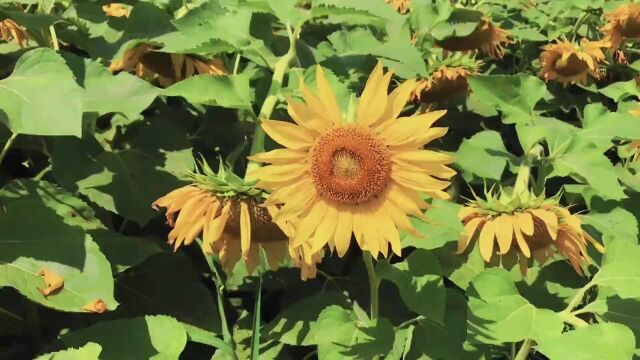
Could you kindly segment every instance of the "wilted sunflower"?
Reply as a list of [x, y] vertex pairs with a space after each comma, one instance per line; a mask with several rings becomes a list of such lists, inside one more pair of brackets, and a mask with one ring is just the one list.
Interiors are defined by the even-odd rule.
[[586, 232], [582, 230], [580, 219], [558, 204], [558, 197], [546, 198], [542, 195], [536, 196], [527, 191], [518, 194], [508, 195], [503, 192], [497, 197], [490, 192], [486, 193], [486, 200], [478, 199], [470, 202], [460, 210], [459, 216], [464, 226], [458, 245], [458, 253], [464, 252], [473, 239], [477, 239], [482, 258], [488, 263], [494, 255], [515, 254], [518, 258], [522, 273], [526, 274], [528, 267], [528, 259], [532, 257], [542, 264], [557, 252], [567, 259], [578, 274], [583, 275], [582, 266], [591, 262], [587, 252], [587, 246], [590, 242], [598, 251], [603, 252], [604, 248]]
[[20, 48], [23, 48], [25, 44], [28, 44], [29, 36], [27, 32], [19, 25], [14, 21], [10, 19], [6, 19], [1, 21], [0, 22], [0, 39], [9, 42], [13, 39], [17, 41]]
[[411, 101], [419, 101], [425, 103], [437, 103], [447, 101], [459, 95], [469, 93], [469, 85], [467, 79], [469, 75], [477, 73], [478, 69], [483, 63], [467, 57], [454, 56], [446, 59], [439, 59], [434, 57], [430, 62], [434, 62], [441, 65], [436, 70], [432, 72], [430, 78], [419, 80], [411, 96]]
[[409, 11], [409, 7], [411, 0], [384, 0], [386, 1], [386, 3], [390, 4], [393, 8], [401, 14], [405, 14]]
[[146, 44], [141, 44], [125, 51], [121, 59], [112, 62], [109, 68], [112, 72], [123, 70], [128, 72], [135, 71], [138, 76], [148, 80], [152, 80], [157, 78], [160, 85], [167, 86], [185, 79], [194, 75], [200, 74], [223, 75], [227, 72], [222, 61], [218, 59], [203, 61], [190, 55], [178, 54], [172, 54], [156, 51], [152, 45]]
[[611, 50], [618, 50], [620, 46], [625, 39], [640, 39], [640, 4], [631, 3], [629, 4], [622, 5], [612, 12], [604, 15], [608, 22], [601, 30], [604, 35], [604, 40], [610, 43]]
[[393, 73], [384, 71], [379, 63], [367, 81], [354, 120], [345, 119], [321, 67], [316, 68], [317, 93], [313, 93], [302, 81], [300, 85], [305, 104], [289, 100], [288, 112], [297, 124], [274, 120], [262, 120], [262, 127], [271, 138], [286, 147], [253, 156], [251, 160], [273, 164], [258, 169], [251, 175], [260, 180], [257, 187], [273, 190], [266, 203], [270, 205], [282, 205], [279, 217], [290, 219], [297, 227], [290, 246], [309, 244], [312, 255], [327, 245], [341, 257], [347, 252], [353, 234], [359, 246], [377, 256], [378, 252], [386, 256], [390, 245], [393, 252], [400, 255], [401, 247], [398, 228], [419, 236], [406, 215], [424, 218], [422, 210], [429, 206], [419, 194], [444, 199], [450, 197], [444, 190], [450, 184], [446, 180], [456, 173], [445, 165], [453, 162], [450, 156], [422, 149], [425, 144], [444, 135], [447, 128], [431, 128], [432, 124], [446, 112], [441, 110], [416, 116], [398, 117], [416, 84], [414, 80], [405, 81], [388, 96], [387, 91]]
[[541, 69], [539, 75], [546, 80], [556, 80], [564, 84], [575, 83], [586, 84], [588, 74], [595, 78], [599, 78], [598, 68], [601, 62], [605, 62], [605, 58], [602, 48], [607, 48], [609, 43], [602, 41], [590, 41], [586, 39], [582, 39], [580, 45], [574, 44], [566, 40], [556, 40], [558, 43], [545, 45], [540, 56], [540, 63]]
[[473, 32], [465, 36], [455, 36], [436, 41], [436, 45], [449, 52], [460, 52], [471, 53], [479, 50], [483, 51], [493, 58], [502, 58], [504, 55], [504, 47], [512, 42], [508, 38], [509, 32], [494, 24], [486, 18], [483, 17]]
[[106, 4], [102, 6], [102, 9], [104, 13], [108, 16], [117, 17], [128, 17], [130, 9], [128, 8], [122, 4], [118, 3], [109, 3], [111, 4]]
[[[272, 222], [272, 214], [277, 210], [275, 206], [261, 207], [261, 193], [253, 187], [253, 183], [247, 183], [221, 166], [218, 173], [213, 172], [204, 161], [201, 165], [202, 171], [190, 174], [191, 184], [177, 189], [158, 199], [151, 206], [156, 209], [165, 207], [167, 223], [173, 228], [168, 236], [168, 242], [176, 251], [180, 246], [191, 244], [198, 236], [202, 237], [205, 253], [218, 255], [221, 263], [227, 270], [231, 270], [239, 260], [243, 259], [250, 274], [260, 262], [260, 253], [258, 244], [265, 250], [270, 268], [274, 268], [286, 257], [288, 244], [287, 237], [277, 225]], [[314, 271], [305, 269], [307, 273]]]

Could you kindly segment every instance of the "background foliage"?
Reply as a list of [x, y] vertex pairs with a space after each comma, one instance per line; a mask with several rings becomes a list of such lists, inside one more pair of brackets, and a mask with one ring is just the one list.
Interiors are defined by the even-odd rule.
[[[640, 250], [638, 232], [640, 177], [637, 163], [628, 162], [626, 142], [640, 138], [639, 119], [628, 111], [636, 108], [640, 48], [632, 44], [624, 48], [629, 64], [621, 64], [609, 53], [602, 77], [587, 84], [564, 86], [538, 78], [540, 47], [562, 36], [599, 39], [604, 13], [628, 2], [597, 0], [491, 0], [481, 1], [413, 0], [409, 14], [401, 15], [382, 0], [153, 0], [123, 1], [129, 17], [106, 16], [102, 1], [0, 1], [0, 21], [9, 19], [26, 29], [30, 39], [23, 49], [16, 40], [0, 42], [0, 143], [6, 144], [0, 156], [0, 357], [8, 359], [172, 359], [247, 358], [308, 359], [578, 359], [626, 360], [640, 354]], [[510, 32], [512, 41], [501, 61], [477, 54], [484, 64], [469, 80], [471, 95], [453, 97], [433, 106], [449, 110], [443, 121], [451, 130], [437, 147], [455, 156], [456, 179], [450, 190], [454, 202], [436, 201], [427, 214], [434, 223], [414, 222], [426, 239], [404, 236], [404, 257], [378, 261], [375, 270], [381, 280], [380, 318], [370, 319], [367, 277], [360, 253], [353, 251], [345, 258], [325, 257], [317, 279], [301, 282], [298, 269], [285, 267], [248, 276], [241, 265], [229, 274], [217, 273], [217, 259], [206, 259], [195, 245], [174, 253], [165, 243], [168, 228], [150, 203], [183, 183], [180, 176], [193, 167], [192, 156], [200, 153], [212, 164], [219, 158], [236, 158], [235, 170], [242, 175], [259, 108], [264, 100], [277, 62], [287, 52], [289, 28], [299, 30], [295, 55], [278, 98], [299, 97], [299, 79], [314, 83], [314, 63], [322, 64], [343, 109], [358, 92], [377, 60], [394, 71], [398, 80], [428, 77], [443, 63], [434, 41], [471, 33], [483, 14]], [[519, 272], [485, 264], [476, 249], [465, 255], [454, 254], [462, 226], [457, 214], [464, 199], [492, 184], [512, 185], [523, 155], [537, 143], [544, 144], [543, 168], [549, 196], [563, 190], [563, 201], [579, 213], [587, 231], [606, 245], [604, 257], [594, 252], [589, 274], [581, 278], [562, 259], [533, 267], [525, 278]], [[160, 53], [222, 59], [229, 75], [195, 75], [165, 87], [127, 72], [110, 72], [108, 66], [141, 42], [154, 45]], [[39, 289], [47, 288], [43, 269], [64, 277], [64, 287], [45, 297]], [[287, 119], [285, 104], [280, 101], [272, 118]], [[470, 9], [466, 16], [451, 15], [455, 7]]]

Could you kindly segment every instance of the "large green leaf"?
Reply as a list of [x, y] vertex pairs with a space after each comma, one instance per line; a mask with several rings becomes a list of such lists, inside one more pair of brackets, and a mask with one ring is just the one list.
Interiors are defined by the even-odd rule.
[[37, 135], [71, 135], [80, 137], [82, 130], [82, 102], [83, 90], [76, 82], [72, 73], [61, 56], [51, 49], [39, 48], [25, 53], [18, 61], [12, 74], [8, 77], [0, 81], [0, 121], [4, 122], [14, 133]]
[[35, 360], [99, 360], [102, 347], [96, 343], [90, 342], [85, 345], [78, 348], [72, 348], [42, 355], [37, 357]]
[[603, 234], [603, 241], [607, 244], [612, 241], [617, 240], [627, 241], [633, 243], [637, 243], [639, 230], [638, 227], [638, 223], [635, 216], [630, 212], [618, 206], [609, 212], [605, 213], [592, 212], [582, 215], [581, 218], [584, 224], [589, 224]]
[[442, 323], [444, 315], [446, 298], [446, 292], [443, 284], [442, 273], [442, 269], [436, 256], [424, 249], [415, 249], [404, 261], [391, 265], [385, 260], [379, 261], [376, 267], [376, 272], [380, 278], [389, 280], [395, 284], [398, 288], [401, 296], [406, 305], [412, 310], [420, 314], [437, 323]]
[[469, 299], [470, 319], [470, 328], [476, 341], [484, 343], [494, 343], [515, 342], [527, 339], [538, 341], [560, 334], [564, 327], [563, 322], [558, 314], [548, 309], [538, 309], [518, 293], [518, 291], [506, 270], [497, 268], [484, 271], [472, 282], [474, 293]]
[[251, 110], [252, 93], [249, 84], [249, 74], [240, 74], [238, 75], [215, 76], [209, 75], [197, 75], [177, 83], [162, 91], [162, 95], [171, 96], [179, 96], [183, 97], [188, 101], [194, 104], [202, 104], [218, 106], [229, 108], [244, 109]]
[[571, 331], [540, 343], [537, 349], [551, 360], [563, 360], [567, 359], [584, 360], [627, 360], [632, 358], [635, 348], [635, 340], [632, 332], [626, 327], [622, 325], [613, 323], [602, 323], [588, 326]]
[[637, 261], [640, 256], [640, 245], [623, 240], [618, 240], [607, 244], [606, 250], [600, 270], [595, 276], [592, 281], [598, 285], [611, 287], [622, 299], [635, 298], [640, 298], [640, 263]]
[[161, 251], [157, 243], [156, 239], [135, 237], [125, 236], [115, 232], [104, 229], [98, 229], [89, 231], [92, 238], [98, 245], [109, 261], [115, 274], [123, 271], [142, 262], [147, 258]]
[[459, 166], [463, 171], [463, 175], [468, 182], [472, 179], [472, 173], [482, 178], [500, 180], [508, 161], [514, 157], [506, 150], [499, 132], [488, 130], [477, 133], [470, 138], [463, 141], [455, 155], [455, 164]]
[[99, 359], [106, 360], [137, 359], [178, 359], [187, 342], [187, 336], [184, 328], [177, 320], [167, 316], [147, 316], [135, 318], [100, 322], [93, 326], [66, 334], [61, 337], [60, 341], [68, 346], [79, 346], [89, 341], [99, 344], [103, 348]]
[[462, 231], [462, 224], [458, 216], [459, 211], [461, 206], [453, 202], [440, 200], [434, 200], [430, 209], [425, 212], [425, 216], [429, 219], [429, 223], [418, 219], [411, 219], [412, 223], [422, 236], [420, 238], [410, 234], [403, 234], [402, 243], [403, 247], [414, 247], [422, 249], [433, 249], [442, 247], [451, 242], [457, 241]]
[[532, 123], [536, 115], [534, 108], [538, 101], [548, 92], [545, 83], [540, 79], [534, 76], [523, 74], [518, 75], [474, 75], [469, 77], [468, 80], [472, 92], [472, 96], [487, 104], [495, 107], [502, 112], [503, 122], [508, 124], [521, 123]]
[[[81, 228], [69, 225], [51, 209], [36, 201], [26, 200], [9, 204], [6, 213], [0, 214], [0, 228], [4, 229], [0, 234], [0, 285], [14, 287], [28, 298], [45, 306], [64, 311], [75, 312], [83, 312], [85, 306], [95, 301], [102, 300], [108, 310], [113, 310], [118, 305], [113, 296], [113, 280], [109, 263], [96, 244]], [[43, 270], [51, 271], [64, 279], [64, 285], [58, 291], [45, 297], [40, 293], [39, 288], [46, 288], [43, 278], [37, 274]]]

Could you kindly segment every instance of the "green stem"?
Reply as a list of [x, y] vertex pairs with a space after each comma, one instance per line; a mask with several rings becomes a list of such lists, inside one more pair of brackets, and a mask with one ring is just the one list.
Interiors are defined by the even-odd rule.
[[396, 331], [404, 328], [415, 323], [418, 323], [426, 319], [426, 317], [422, 315], [420, 315], [416, 317], [406, 321], [395, 327], [395, 329]]
[[[254, 131], [250, 154], [253, 155], [264, 151], [265, 133], [261, 125], [261, 119], [269, 119], [277, 104], [285, 73], [286, 73], [292, 60], [296, 57], [295, 42], [299, 34], [299, 28], [294, 31], [287, 25], [287, 31], [289, 35], [289, 48], [287, 53], [280, 57], [275, 66], [268, 94], [264, 101], [257, 118]], [[261, 165], [252, 161], [250, 161], [247, 167], [247, 174]]]
[[581, 303], [586, 293], [591, 287], [595, 286], [595, 282], [591, 281], [581, 288], [570, 301], [568, 305], [560, 314], [562, 315], [567, 314], [571, 314], [574, 309]]
[[50, 25], [52, 26], [49, 26], [49, 30], [51, 37], [52, 46], [55, 51], [59, 51], [59, 44], [56, 31], [55, 30], [54, 25]]
[[0, 165], [3, 162], [8, 152], [12, 145], [15, 141], [19, 134], [17, 133], [13, 133], [9, 138], [0, 152]]
[[524, 340], [524, 341], [514, 359], [515, 360], [526, 360], [528, 356], [532, 346], [532, 343], [530, 339], [529, 339]]
[[516, 180], [514, 186], [513, 193], [515, 194], [523, 192], [528, 191], [530, 176], [531, 178], [531, 166], [539, 156], [542, 148], [539, 144], [534, 146], [531, 150], [524, 155], [522, 162], [519, 168]]
[[578, 20], [572, 30], [572, 40], [570, 41], [574, 42], [578, 33], [579, 29], [582, 25], [586, 19], [589, 15], [588, 11], [587, 13], [586, 11]]
[[575, 328], [579, 328], [589, 326], [589, 323], [573, 314], [574, 313], [560, 313], [562, 320], [566, 323], [571, 325]]
[[369, 281], [370, 299], [370, 318], [373, 320], [378, 318], [379, 302], [379, 289], [380, 281], [377, 277], [375, 272], [375, 268], [373, 262], [373, 258], [370, 252], [363, 252], [363, 258], [367, 271]]
[[238, 73], [239, 69], [240, 61], [241, 56], [239, 52], [238, 54], [237, 52], [234, 64], [233, 73], [234, 75]]

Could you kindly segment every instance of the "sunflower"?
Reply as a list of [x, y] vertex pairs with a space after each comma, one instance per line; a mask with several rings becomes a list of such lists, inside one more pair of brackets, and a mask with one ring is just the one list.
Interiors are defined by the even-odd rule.
[[0, 22], [0, 39], [9, 42], [13, 39], [17, 41], [20, 48], [24, 48], [25, 44], [28, 44], [29, 36], [27, 32], [19, 25], [14, 21], [10, 19], [6, 19], [1, 21]]
[[559, 197], [545, 198], [543, 194], [537, 197], [529, 192], [524, 192], [516, 195], [495, 197], [490, 191], [486, 200], [473, 200], [460, 210], [459, 215], [464, 227], [458, 243], [458, 253], [462, 253], [474, 239], [478, 241], [481, 257], [488, 262], [496, 255], [509, 255], [514, 254], [518, 257], [522, 273], [526, 274], [528, 267], [528, 259], [532, 257], [540, 263], [544, 263], [556, 252], [566, 258], [577, 273], [583, 275], [582, 266], [591, 262], [587, 252], [587, 246], [590, 242], [598, 251], [603, 252], [604, 248], [586, 232], [582, 230], [580, 218], [570, 213], [568, 209], [558, 205]]
[[512, 42], [508, 38], [509, 32], [494, 24], [486, 18], [483, 17], [473, 32], [465, 36], [455, 36], [436, 41], [436, 45], [449, 52], [460, 52], [471, 53], [479, 50], [483, 51], [493, 58], [502, 58], [504, 55], [504, 47]]
[[549, 44], [543, 47], [543, 51], [540, 56], [541, 72], [538, 74], [546, 80], [556, 80], [564, 84], [575, 83], [586, 84], [588, 74], [597, 79], [599, 76], [598, 70], [600, 62], [605, 62], [605, 58], [602, 48], [608, 47], [608, 43], [604, 41], [590, 41], [583, 38], [579, 45], [563, 40], [559, 40], [554, 44]]
[[141, 44], [125, 51], [121, 59], [112, 62], [109, 68], [112, 72], [125, 70], [129, 72], [135, 71], [138, 76], [145, 79], [152, 80], [157, 78], [160, 85], [167, 86], [185, 79], [194, 75], [200, 74], [223, 75], [227, 72], [222, 61], [218, 59], [204, 61], [189, 55], [181, 54], [172, 54], [156, 51], [153, 45], [146, 44]]
[[118, 3], [109, 3], [111, 4], [106, 4], [102, 6], [102, 9], [104, 13], [108, 16], [115, 17], [129, 17], [129, 12], [130, 12], [129, 8], [128, 8], [122, 4]]
[[376, 257], [379, 252], [387, 257], [389, 246], [396, 255], [402, 253], [398, 228], [416, 235], [421, 236], [410, 223], [407, 214], [425, 219], [421, 210], [429, 207], [420, 194], [442, 199], [450, 198], [444, 190], [450, 184], [446, 180], [456, 173], [445, 165], [453, 161], [450, 156], [422, 149], [423, 145], [444, 135], [448, 129], [431, 127], [446, 111], [437, 111], [416, 116], [398, 117], [416, 84], [414, 80], [405, 81], [388, 96], [387, 91], [393, 73], [383, 73], [382, 65], [378, 64], [367, 81], [353, 119], [345, 119], [320, 65], [316, 70], [316, 82], [318, 93], [313, 93], [302, 81], [300, 85], [305, 104], [289, 99], [288, 112], [297, 124], [274, 120], [262, 120], [262, 127], [271, 138], [286, 147], [253, 156], [251, 160], [272, 164], [255, 170], [251, 175], [260, 180], [256, 187], [272, 190], [266, 204], [283, 206], [276, 218], [288, 218], [296, 227], [290, 246], [308, 245], [310, 249], [306, 254], [314, 254], [327, 245], [341, 256], [347, 252], [353, 234], [359, 246]]
[[[189, 177], [194, 183], [172, 191], [154, 202], [151, 206], [156, 209], [165, 207], [167, 223], [173, 228], [168, 236], [168, 242], [176, 251], [180, 246], [191, 244], [198, 236], [202, 237], [204, 251], [209, 254], [217, 254], [223, 267], [229, 272], [242, 257], [248, 270], [251, 274], [260, 261], [260, 245], [265, 251], [269, 265], [273, 269], [285, 259], [288, 249], [287, 237], [278, 225], [272, 222], [272, 216], [278, 209], [274, 206], [262, 206], [260, 192], [254, 189], [251, 184], [244, 183], [241, 179], [220, 167], [220, 171], [216, 174], [203, 162], [202, 173], [192, 173]], [[304, 268], [305, 273], [315, 273], [314, 263], [304, 264], [312, 269]]]
[[386, 2], [387, 3], [391, 5], [395, 10], [401, 14], [405, 14], [409, 11], [409, 7], [411, 0], [385, 0]]
[[614, 51], [618, 50], [620, 46], [625, 39], [640, 39], [640, 4], [633, 3], [622, 5], [612, 12], [604, 15], [608, 22], [601, 30], [604, 35], [604, 40], [610, 43], [610, 48]]

